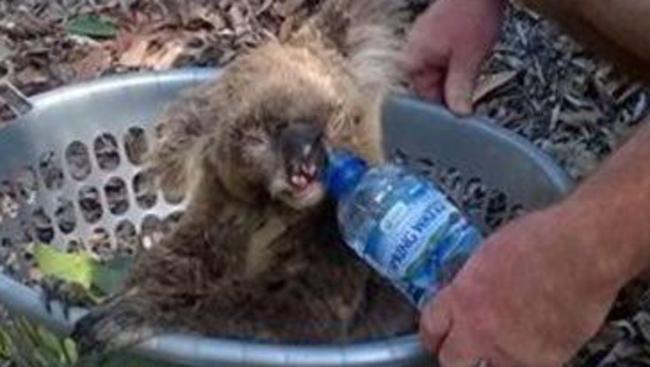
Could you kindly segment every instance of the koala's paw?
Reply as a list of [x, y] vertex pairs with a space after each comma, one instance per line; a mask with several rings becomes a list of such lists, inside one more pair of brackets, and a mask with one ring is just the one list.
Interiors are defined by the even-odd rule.
[[111, 307], [93, 309], [88, 315], [82, 318], [76, 323], [73, 331], [71, 337], [77, 344], [78, 351], [81, 356], [95, 355], [107, 353], [134, 346], [153, 335], [152, 328], [145, 323], [144, 317], [128, 306], [118, 304]]
[[45, 277], [41, 283], [41, 287], [42, 291], [41, 296], [47, 312], [52, 313], [52, 303], [58, 301], [61, 305], [63, 314], [66, 319], [69, 319], [69, 312], [71, 307], [89, 307], [94, 305], [94, 301], [87, 290], [80, 285], [80, 284], [68, 282], [52, 277]]

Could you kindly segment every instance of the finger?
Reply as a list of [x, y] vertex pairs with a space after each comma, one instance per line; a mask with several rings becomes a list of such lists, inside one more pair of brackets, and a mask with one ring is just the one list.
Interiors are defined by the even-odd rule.
[[432, 68], [425, 73], [415, 76], [412, 80], [412, 85], [418, 95], [424, 99], [434, 103], [442, 101], [443, 81], [443, 73], [440, 69]]
[[445, 98], [447, 104], [450, 109], [456, 113], [462, 115], [467, 115], [471, 113], [473, 108], [472, 103], [472, 97], [475, 85], [480, 69], [482, 58], [474, 57], [463, 57], [463, 54], [454, 54], [451, 59], [444, 90]]
[[[441, 367], [453, 367], [458, 366], [469, 367], [473, 367], [477, 366], [480, 359], [476, 357], [473, 353], [468, 356], [465, 350], [462, 350], [459, 344], [459, 336], [452, 332], [451, 333], [442, 344], [438, 353], [438, 361]], [[471, 351], [475, 353], [477, 351]]]
[[451, 310], [447, 301], [446, 293], [443, 290], [431, 304], [427, 306], [422, 315], [420, 322], [420, 337], [425, 348], [435, 354], [439, 351], [444, 342], [451, 330], [452, 324]]

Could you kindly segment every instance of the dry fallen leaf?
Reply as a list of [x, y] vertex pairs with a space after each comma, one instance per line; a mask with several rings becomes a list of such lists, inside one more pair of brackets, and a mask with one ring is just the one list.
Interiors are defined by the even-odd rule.
[[144, 65], [152, 68], [155, 70], [162, 70], [167, 69], [173, 66], [178, 58], [182, 55], [186, 47], [186, 40], [181, 40], [177, 39], [169, 42], [163, 47], [146, 59]]
[[477, 103], [488, 97], [491, 93], [495, 92], [507, 84], [514, 79], [517, 75], [519, 71], [505, 71], [498, 73], [489, 75], [484, 77], [479, 83], [474, 93], [473, 100], [474, 103]]
[[590, 110], [582, 110], [578, 111], [565, 111], [559, 112], [558, 116], [558, 120], [571, 126], [577, 127], [581, 127], [591, 125], [596, 125], [599, 120], [603, 116], [600, 111]]
[[47, 85], [49, 81], [48, 73], [44, 68], [30, 65], [17, 72], [13, 75], [13, 82], [17, 85], [27, 86], [28, 85], [32, 86]]
[[144, 61], [148, 54], [148, 51], [152, 41], [151, 37], [147, 36], [137, 38], [131, 41], [131, 46], [122, 53], [118, 60], [119, 64], [126, 66], [136, 67], [144, 64]]
[[287, 1], [275, 3], [278, 5], [274, 9], [282, 16], [287, 17], [296, 12], [300, 7], [304, 6], [305, 0], [285, 0]]
[[11, 48], [3, 42], [0, 39], [0, 62], [2, 62], [7, 58], [13, 54], [13, 52]]
[[99, 75], [111, 65], [112, 59], [110, 52], [102, 47], [98, 47], [87, 55], [87, 56], [77, 62], [74, 66], [74, 68], [77, 78], [82, 79], [87, 79]]

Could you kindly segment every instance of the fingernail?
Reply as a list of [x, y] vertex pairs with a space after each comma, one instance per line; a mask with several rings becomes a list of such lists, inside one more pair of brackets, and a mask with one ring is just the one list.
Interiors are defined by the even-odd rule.
[[456, 113], [462, 115], [468, 115], [472, 113], [472, 92], [467, 92], [457, 96], [457, 97], [452, 100], [449, 107]]

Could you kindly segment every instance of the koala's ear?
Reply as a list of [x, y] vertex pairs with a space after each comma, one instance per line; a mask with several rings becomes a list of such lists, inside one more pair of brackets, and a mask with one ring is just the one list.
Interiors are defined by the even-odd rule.
[[312, 44], [316, 42], [324, 43], [326, 47], [334, 49], [349, 61], [350, 69], [367, 92], [372, 92], [389, 88], [401, 78], [398, 73], [397, 62], [400, 46], [398, 34], [406, 22], [405, 4], [404, 0], [329, 0], [324, 2], [320, 10], [289, 38], [288, 42], [296, 44]]
[[205, 152], [211, 137], [211, 127], [205, 123], [205, 119], [201, 115], [200, 109], [191, 100], [182, 99], [169, 105], [157, 124], [156, 138], [151, 151], [146, 156], [146, 169], [153, 174], [157, 188], [163, 190], [167, 196], [174, 198], [180, 198], [192, 191], [196, 183], [200, 181], [204, 170]]

